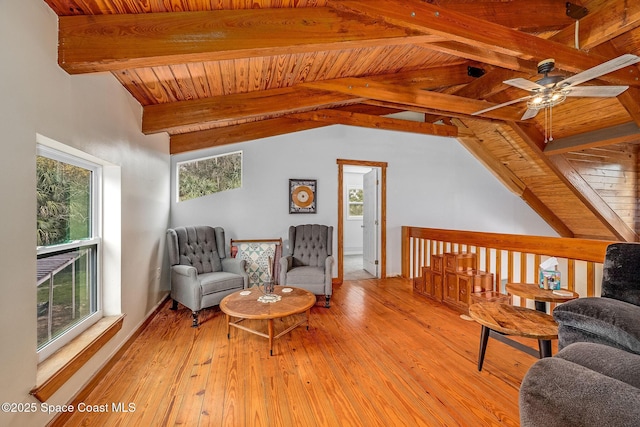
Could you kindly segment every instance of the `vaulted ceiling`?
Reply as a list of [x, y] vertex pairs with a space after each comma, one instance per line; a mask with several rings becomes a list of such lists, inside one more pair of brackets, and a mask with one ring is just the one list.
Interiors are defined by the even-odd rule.
[[[629, 85], [625, 92], [613, 98], [570, 98], [553, 108], [552, 141], [545, 144], [545, 114], [522, 121], [526, 103], [519, 102], [478, 115], [472, 114], [490, 106], [528, 96], [527, 91], [502, 83], [515, 77], [538, 81], [537, 62], [554, 57], [557, 75], [571, 76], [624, 54], [640, 55], [640, 2], [627, 0], [441, 0], [44, 0], [59, 17], [59, 65], [70, 74], [109, 72], [143, 105], [142, 133], [169, 132], [171, 154], [336, 124], [368, 127], [451, 137], [451, 143], [461, 143], [513, 192], [522, 198], [562, 236], [637, 241], [640, 223], [638, 184], [638, 147], [640, 143], [640, 68], [635, 64], [604, 75], [583, 85]], [[421, 121], [401, 119], [390, 114], [405, 111], [420, 113]]]

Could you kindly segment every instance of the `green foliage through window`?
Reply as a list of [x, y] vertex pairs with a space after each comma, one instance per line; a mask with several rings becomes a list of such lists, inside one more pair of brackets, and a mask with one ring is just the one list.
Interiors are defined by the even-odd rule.
[[178, 201], [183, 201], [192, 199], [223, 191], [242, 187], [242, 152], [233, 153], [206, 158], [193, 161], [181, 162], [177, 164], [178, 184]]
[[357, 188], [349, 188], [348, 193], [348, 218], [358, 218], [363, 216], [363, 211], [364, 193], [362, 188]]

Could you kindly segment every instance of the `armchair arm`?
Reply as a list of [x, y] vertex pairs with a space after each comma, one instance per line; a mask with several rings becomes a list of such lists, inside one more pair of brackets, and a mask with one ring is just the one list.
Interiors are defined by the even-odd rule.
[[197, 278], [197, 272], [196, 268], [191, 266], [185, 265], [175, 265], [171, 267], [173, 273], [174, 273], [179, 276], [184, 276], [185, 278], [189, 278], [195, 281]]
[[611, 346], [635, 353], [640, 355], [640, 311], [640, 307], [630, 303], [606, 297], [591, 297], [589, 298], [581, 298], [558, 305], [553, 311], [553, 316], [559, 326], [559, 349], [563, 348], [574, 342], [593, 342]]
[[244, 259], [234, 258], [222, 258], [221, 261], [223, 271], [239, 275], [243, 277], [244, 284], [243, 288], [247, 289], [249, 282], [249, 278], [245, 268], [246, 262]]
[[197, 271], [195, 267], [184, 265], [175, 265], [171, 267], [171, 298], [187, 307], [193, 311], [199, 311], [201, 307], [202, 290], [197, 277]]
[[287, 272], [291, 269], [293, 260], [292, 256], [288, 255], [290, 256], [284, 256], [280, 258], [279, 263], [280, 267], [279, 284], [282, 285], [286, 285], [286, 278]]
[[332, 296], [332, 272], [334, 260], [334, 256], [328, 256], [325, 261], [325, 296]]

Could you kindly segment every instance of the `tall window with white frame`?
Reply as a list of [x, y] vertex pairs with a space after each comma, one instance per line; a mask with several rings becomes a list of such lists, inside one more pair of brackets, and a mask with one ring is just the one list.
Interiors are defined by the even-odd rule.
[[37, 339], [39, 361], [43, 360], [98, 320], [102, 315], [100, 300], [100, 263], [101, 241], [100, 230], [101, 166], [46, 146], [38, 145], [37, 161]]

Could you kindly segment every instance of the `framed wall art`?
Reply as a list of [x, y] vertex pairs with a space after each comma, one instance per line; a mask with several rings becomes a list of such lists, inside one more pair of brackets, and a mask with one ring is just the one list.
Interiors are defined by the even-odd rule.
[[289, 213], [316, 213], [317, 209], [317, 180], [305, 179], [289, 179]]

